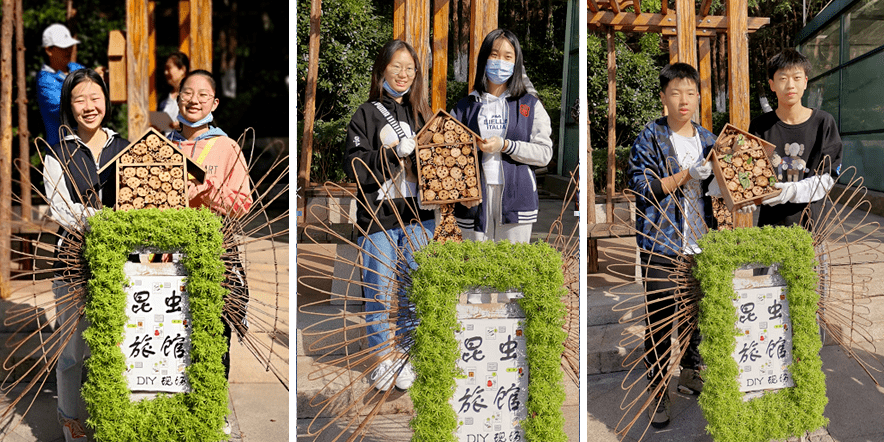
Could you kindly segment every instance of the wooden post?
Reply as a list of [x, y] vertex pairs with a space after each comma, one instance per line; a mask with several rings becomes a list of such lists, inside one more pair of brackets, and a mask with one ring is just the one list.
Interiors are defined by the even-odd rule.
[[23, 27], [22, 0], [16, 0], [14, 17], [16, 38], [16, 51], [17, 55], [16, 64], [17, 89], [18, 93], [16, 103], [18, 111], [19, 168], [21, 187], [21, 218], [25, 221], [31, 220], [31, 198], [32, 193], [30, 175], [30, 160], [29, 137], [27, 113], [27, 97], [25, 63], [25, 50]]
[[126, 44], [127, 48], [127, 92], [128, 114], [128, 128], [129, 138], [133, 139], [144, 133], [149, 126], [148, 109], [148, 42], [147, 33], [148, 29], [147, 2], [143, 0], [127, 0], [126, 26], [127, 32]]
[[[305, 107], [304, 124], [302, 136], [302, 149], [298, 174], [298, 187], [297, 191], [299, 196], [297, 200], [298, 222], [303, 222], [306, 216], [304, 212], [306, 206], [305, 193], [310, 184], [310, 171], [312, 163], [312, 153], [313, 131], [315, 115], [315, 100], [318, 72], [320, 41], [320, 21], [322, 13], [321, 6], [321, 0], [312, 0], [311, 5], [307, 81], [305, 89]], [[349, 167], [348, 163], [343, 167]]]
[[179, 51], [180, 51], [186, 54], [190, 57], [190, 4], [189, 0], [179, 0], [178, 23], [179, 21]]
[[148, 11], [148, 100], [148, 109], [156, 112], [158, 103], [157, 101], [156, 78], [157, 65], [156, 64], [156, 40], [155, 17], [156, 1], [150, 0], [147, 5]]
[[4, 0], [2, 7], [2, 20], [0, 44], [0, 298], [8, 298], [10, 291], [9, 283], [11, 272], [11, 168], [12, 156], [11, 152], [12, 138], [12, 57], [13, 22], [14, 13], [12, 0]]
[[616, 143], [616, 75], [617, 67], [616, 62], [615, 37], [613, 28], [609, 27], [607, 30], [607, 44], [608, 96], [608, 153], [606, 196], [606, 223], [614, 223], [613, 212], [614, 185], [616, 173], [616, 157], [615, 153]]
[[432, 92], [431, 103], [433, 113], [441, 109], [446, 110], [447, 80], [448, 51], [449, 5], [451, 0], [434, 0], [433, 27], [433, 43], [432, 47], [433, 61], [431, 88]]
[[[748, 12], [747, 0], [727, 0], [728, 34], [729, 109], [730, 113], [730, 124], [747, 131], [750, 120], [749, 85], [748, 34], [747, 30]], [[752, 214], [741, 214], [734, 212], [734, 224], [736, 228], [752, 226]]]
[[190, 0], [190, 60], [191, 70], [198, 69], [204, 69], [212, 72], [212, 49], [213, 45], [212, 34], [212, 6], [210, 0]]
[[406, 15], [405, 26], [406, 40], [416, 51], [421, 65], [422, 75], [425, 80], [425, 89], [428, 85], [429, 75], [429, 54], [430, 50], [429, 35], [429, 9], [430, 5], [429, 0], [408, 0], [406, 3]]
[[406, 40], [405, 22], [406, 20], [406, 0], [394, 0], [394, 26], [393, 33], [394, 39], [398, 39], [404, 41]]
[[699, 40], [698, 52], [700, 80], [700, 96], [701, 100], [700, 109], [701, 116], [700, 121], [702, 126], [709, 130], [713, 130], [712, 111], [711, 63], [711, 38], [702, 36]]
[[125, 103], [127, 100], [127, 69], [126, 56], [127, 48], [126, 39], [123, 33], [118, 30], [111, 30], [108, 35], [108, 65], [109, 83], [108, 85], [111, 103]]
[[[589, 225], [595, 225], [597, 221], [596, 216], [595, 203], [596, 195], [594, 187], [594, 168], [592, 155], [591, 134], [590, 126], [592, 121], [587, 117], [587, 144], [586, 148], [587, 152], [587, 162], [586, 169], [589, 175], [588, 179], [582, 180], [588, 184], [585, 187], [587, 194], [587, 207], [583, 208], [587, 214], [586, 218]], [[599, 271], [598, 260], [598, 239], [588, 239], [587, 246], [587, 273], [596, 273]]]
[[497, 1], [486, 1], [474, 0], [471, 2], [470, 21], [470, 36], [469, 59], [468, 91], [472, 91], [474, 87], [473, 82], [476, 75], [476, 62], [481, 45], [486, 35], [493, 30], [497, 29], [498, 5]]
[[676, 37], [678, 49], [678, 61], [689, 64], [697, 68], [696, 31], [696, 18], [694, 0], [676, 0]]

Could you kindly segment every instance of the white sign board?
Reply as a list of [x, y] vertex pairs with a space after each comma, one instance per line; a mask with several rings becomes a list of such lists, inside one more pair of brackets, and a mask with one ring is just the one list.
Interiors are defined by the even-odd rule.
[[126, 358], [126, 377], [130, 391], [170, 392], [168, 393], [189, 392], [190, 387], [184, 370], [190, 365], [191, 331], [189, 304], [185, 286], [185, 276], [137, 276], [129, 275], [131, 285], [125, 288], [127, 295], [127, 313], [128, 319], [121, 348]]
[[760, 288], [747, 288], [735, 290], [738, 296], [733, 301], [738, 316], [736, 326], [740, 333], [737, 337], [735, 350], [732, 356], [738, 365], [740, 392], [751, 392], [774, 389], [780, 389], [794, 386], [794, 381], [788, 370], [792, 362], [792, 336], [791, 321], [785, 285]]
[[455, 333], [459, 346], [458, 366], [465, 376], [456, 380], [456, 390], [450, 402], [458, 417], [457, 439], [464, 442], [517, 442], [526, 440], [519, 422], [527, 417], [526, 405], [528, 394], [528, 367], [523, 327], [524, 315], [512, 315], [513, 311], [518, 310], [516, 304], [510, 304], [504, 311], [508, 313], [494, 317], [478, 317], [474, 314], [464, 314], [460, 307], [470, 308], [474, 306], [458, 306], [461, 329]]

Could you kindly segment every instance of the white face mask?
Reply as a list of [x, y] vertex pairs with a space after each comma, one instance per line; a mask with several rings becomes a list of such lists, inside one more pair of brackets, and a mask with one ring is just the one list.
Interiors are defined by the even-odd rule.
[[187, 126], [192, 128], [202, 126], [207, 124], [213, 121], [213, 116], [211, 111], [207, 116], [200, 120], [196, 122], [191, 122], [185, 119], [182, 115], [178, 114], [177, 120], [181, 123]]

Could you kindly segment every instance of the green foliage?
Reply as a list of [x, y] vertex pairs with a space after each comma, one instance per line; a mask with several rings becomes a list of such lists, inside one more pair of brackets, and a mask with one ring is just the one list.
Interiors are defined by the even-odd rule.
[[[816, 313], [819, 297], [816, 291], [818, 276], [814, 270], [814, 252], [810, 233], [799, 227], [766, 227], [711, 232], [698, 241], [703, 253], [696, 256], [694, 275], [700, 282], [704, 295], [700, 303], [700, 329], [704, 338], [698, 349], [709, 368], [704, 372], [705, 388], [698, 401], [708, 422], [707, 430], [717, 442], [759, 442], [796, 436], [815, 430], [829, 421], [822, 415], [826, 404], [825, 379], [819, 354], [821, 348]], [[793, 333], [792, 346], [793, 362], [789, 369], [795, 383], [794, 387], [765, 393], [762, 397], [744, 402], [737, 381], [739, 368], [731, 356], [735, 349], [737, 312], [731, 301], [736, 297], [733, 287], [734, 270], [751, 262], [766, 265], [780, 263], [779, 271], [787, 283], [787, 293]]]
[[[342, 118], [337, 120], [329, 121], [316, 120], [314, 125], [313, 136], [313, 154], [310, 177], [312, 182], [319, 183], [330, 181], [339, 183], [348, 181], [348, 177], [344, 171], [346, 152], [344, 148], [349, 118]], [[303, 121], [298, 121], [298, 134], [303, 134]], [[301, 143], [298, 143], [298, 158], [300, 158]]]
[[[89, 377], [82, 390], [90, 416], [86, 424], [95, 429], [95, 438], [100, 441], [215, 441], [228, 439], [221, 430], [227, 411], [227, 384], [221, 359], [226, 347], [221, 319], [224, 291], [221, 286], [224, 270], [220, 257], [223, 252], [220, 218], [205, 209], [113, 211], [106, 208], [89, 219], [90, 229], [86, 236], [84, 254], [91, 272], [85, 311], [90, 324], [83, 336], [91, 350], [91, 357], [86, 361]], [[130, 252], [141, 246], [148, 246], [163, 250], [180, 250], [184, 255], [183, 263], [188, 275], [186, 282], [192, 317], [192, 335], [191, 363], [186, 372], [193, 391], [174, 395], [160, 394], [152, 400], [130, 402], [128, 386], [124, 377], [125, 358], [118, 344], [122, 342], [127, 319], [124, 286], [127, 281], [123, 268]]]
[[[659, 98], [659, 72], [663, 65], [658, 59], [662, 52], [660, 48], [660, 37], [656, 34], [645, 34], [635, 40], [635, 36], [617, 33], [615, 47], [616, 51], [617, 73], [616, 118], [617, 146], [630, 146], [646, 123], [661, 116], [662, 105]], [[587, 105], [590, 121], [590, 135], [593, 149], [606, 150], [608, 143], [608, 115], [607, 44], [604, 34], [590, 34], [587, 38]]]
[[459, 348], [452, 331], [458, 328], [456, 309], [460, 294], [470, 287], [491, 287], [500, 291], [516, 288], [525, 294], [519, 303], [526, 316], [524, 329], [530, 379], [527, 404], [528, 418], [521, 423], [528, 441], [565, 441], [564, 420], [561, 409], [565, 397], [560, 359], [566, 334], [563, 330], [565, 307], [561, 300], [565, 292], [561, 255], [547, 243], [519, 244], [467, 241], [459, 243], [449, 241], [444, 243], [433, 242], [415, 254], [418, 267], [411, 275], [412, 285], [409, 290], [409, 297], [414, 303], [420, 323], [415, 330], [412, 362], [418, 377], [409, 392], [415, 407], [415, 416], [411, 422], [415, 441], [453, 441], [457, 423], [456, 414], [448, 402], [455, 390], [455, 377], [462, 375], [456, 366]]
[[[606, 191], [607, 187], [607, 163], [608, 159], [607, 146], [600, 149], [595, 149], [592, 151], [593, 169], [593, 180], [594, 188], [596, 193], [602, 193]], [[628, 166], [630, 151], [629, 147], [620, 146], [615, 148], [615, 178], [614, 182], [615, 192], [621, 192], [627, 187], [626, 178], [626, 170]]]
[[[332, 120], [351, 117], [357, 108], [368, 99], [372, 66], [379, 51], [386, 42], [392, 38], [392, 22], [379, 16], [370, 0], [332, 0], [323, 2], [322, 6], [320, 54], [316, 101], [317, 119]], [[309, 56], [310, 14], [310, 0], [298, 0], [298, 50], [297, 74], [298, 82], [298, 101], [302, 106], [304, 102], [303, 92], [306, 82]]]

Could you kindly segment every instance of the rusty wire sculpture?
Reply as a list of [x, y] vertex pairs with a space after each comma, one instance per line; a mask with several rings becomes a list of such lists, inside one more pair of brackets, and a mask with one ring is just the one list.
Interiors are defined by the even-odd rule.
[[[331, 241], [355, 250], [355, 254], [334, 254], [332, 261], [336, 267], [348, 269], [345, 275], [333, 275], [321, 270], [298, 278], [299, 287], [318, 293], [322, 299], [301, 305], [298, 310], [303, 322], [311, 315], [319, 319], [301, 330], [302, 342], [308, 352], [314, 356], [313, 368], [298, 377], [305, 382], [318, 382], [323, 385], [310, 397], [299, 398], [301, 409], [315, 414], [301, 436], [316, 436], [321, 434], [334, 440], [362, 440], [369, 436], [373, 420], [383, 411], [396, 409], [402, 406], [398, 401], [405, 394], [392, 388], [385, 391], [377, 388], [384, 378], [371, 379], [371, 374], [385, 361], [408, 360], [408, 356], [393, 351], [385, 353], [379, 350], [386, 347], [409, 350], [412, 339], [410, 333], [417, 321], [412, 304], [400, 298], [410, 284], [409, 267], [401, 265], [387, 268], [393, 275], [384, 278], [391, 284], [385, 293], [379, 293], [371, 301], [383, 304], [390, 332], [383, 343], [364, 349], [367, 312], [363, 312], [363, 288], [377, 289], [378, 284], [364, 283], [360, 275], [370, 270], [363, 266], [361, 257], [365, 250], [357, 241], [368, 233], [356, 224], [346, 209], [332, 203], [323, 207], [314, 207], [311, 214], [317, 221], [304, 227], [303, 242], [316, 244]], [[567, 315], [564, 328], [568, 335], [561, 362], [564, 371], [577, 383], [579, 376], [579, 246], [577, 223], [568, 231], [563, 219], [573, 205], [577, 194], [573, 175], [559, 216], [544, 239], [562, 253], [565, 279]], [[434, 238], [424, 233], [418, 241], [409, 241], [404, 248], [395, 250], [391, 262], [402, 262], [416, 250]], [[330, 201], [335, 193], [354, 197], [356, 204], [365, 205], [354, 193], [337, 184], [326, 183], [326, 192]], [[298, 257], [299, 262], [328, 259], [327, 253], [313, 253], [302, 248]], [[354, 235], [341, 234], [330, 221], [331, 217], [340, 219], [342, 223], [355, 225]], [[417, 218], [417, 208], [409, 206], [408, 213], [398, 217], [400, 228], [405, 229], [407, 216]], [[403, 364], [396, 369], [391, 382], [395, 383], [402, 371]], [[389, 178], [397, 173], [384, 169], [383, 174]], [[372, 174], [375, 184], [380, 186], [381, 180]], [[357, 194], [365, 196], [361, 187], [357, 186]], [[354, 159], [353, 167], [362, 160]], [[373, 222], [380, 223], [373, 213]], [[379, 204], [393, 204], [388, 200]]]
[[[61, 352], [76, 333], [81, 333], [86, 326], [85, 309], [90, 274], [82, 254], [88, 221], [85, 216], [77, 219], [75, 225], [57, 225], [46, 212], [39, 222], [22, 222], [24, 232], [35, 236], [14, 235], [12, 239], [26, 245], [22, 251], [13, 251], [14, 259], [24, 270], [12, 278], [12, 294], [3, 302], [12, 303], [2, 324], [13, 332], [3, 344], [7, 351], [0, 380], [0, 399], [6, 397], [9, 402], [0, 402], [0, 441], [11, 433], [24, 419], [48, 381], [52, 378]], [[227, 270], [222, 285], [227, 293], [223, 307], [223, 319], [233, 332], [233, 339], [245, 345], [267, 371], [271, 372], [288, 389], [289, 342], [288, 311], [288, 177], [289, 170], [287, 149], [279, 142], [262, 149], [256, 149], [254, 131], [249, 129], [236, 140], [239, 146], [250, 146], [244, 150], [249, 183], [242, 183], [242, 188], [248, 188], [252, 203], [247, 209], [237, 211], [237, 216], [222, 216], [223, 253], [220, 257]], [[49, 196], [40, 188], [38, 179], [32, 190], [47, 205], [57, 194], [51, 182], [46, 186]], [[68, 294], [57, 299], [53, 296], [52, 283], [68, 289]], [[234, 213], [233, 201], [223, 201], [217, 210], [223, 213]], [[76, 202], [56, 199], [67, 211], [72, 209]], [[68, 164], [62, 164], [63, 176], [72, 176]], [[86, 202], [88, 195], [77, 194], [71, 198]], [[64, 322], [56, 324], [62, 313], [70, 313]], [[36, 173], [48, 181], [40, 167], [34, 167]], [[231, 184], [227, 175], [220, 184]]]
[[[820, 295], [818, 318], [823, 336], [830, 336], [849, 356], [855, 360], [876, 384], [881, 385], [874, 374], [884, 372], [884, 364], [877, 358], [873, 337], [868, 330], [870, 326], [868, 302], [872, 272], [870, 265], [884, 261], [884, 255], [874, 234], [878, 231], [878, 223], [867, 220], [870, 203], [864, 198], [867, 192], [853, 167], [841, 173], [842, 182], [847, 182], [844, 190], [836, 196], [827, 191], [821, 210], [814, 216], [809, 203], [804, 212], [812, 235], [820, 279], [817, 289]], [[646, 434], [652, 423], [645, 415], [649, 408], [658, 406], [655, 399], [678, 373], [678, 363], [688, 350], [692, 335], [699, 329], [699, 302], [703, 295], [699, 283], [693, 276], [693, 255], [669, 248], [674, 256], [650, 253], [655, 259], [670, 262], [674, 268], [666, 278], [645, 277], [644, 282], [674, 282], [675, 289], [647, 291], [644, 284], [637, 287], [631, 282], [615, 286], [610, 292], [627, 297], [615, 306], [614, 310], [622, 313], [620, 324], [628, 324], [619, 345], [628, 350], [621, 365], [629, 370], [620, 385], [625, 393], [620, 405], [623, 414], [615, 429], [623, 441], [634, 428], [641, 428], [640, 441]], [[614, 273], [631, 281], [636, 264], [642, 268], [642, 275], [662, 268], [649, 260], [636, 263], [631, 257], [635, 256], [635, 246], [615, 246], [605, 251], [607, 257], [616, 262], [610, 269]], [[645, 357], [657, 349], [658, 341], [649, 350], [644, 347], [645, 335], [662, 334], [662, 340], [675, 340], [665, 354], [660, 353], [661, 369], [656, 371], [644, 364]], [[675, 313], [649, 324], [649, 312], [653, 303], [666, 301], [676, 304]], [[688, 235], [702, 236], [711, 228], [704, 223], [697, 228], [690, 225], [686, 233], [676, 229], [680, 242]], [[663, 240], [638, 231], [628, 220], [619, 220], [631, 227], [634, 234], [665, 246]], [[695, 207], [684, 206], [681, 199], [673, 198], [677, 213], [684, 214]], [[647, 301], [648, 297], [670, 290], [674, 292], [651, 303]], [[644, 201], [662, 211], [661, 201]], [[815, 172], [820, 173], [832, 164], [828, 160]], [[639, 199], [644, 197], [628, 189], [625, 193]], [[641, 211], [636, 211], [636, 216], [647, 218]], [[645, 176], [647, 180], [660, 179], [655, 176]]]

